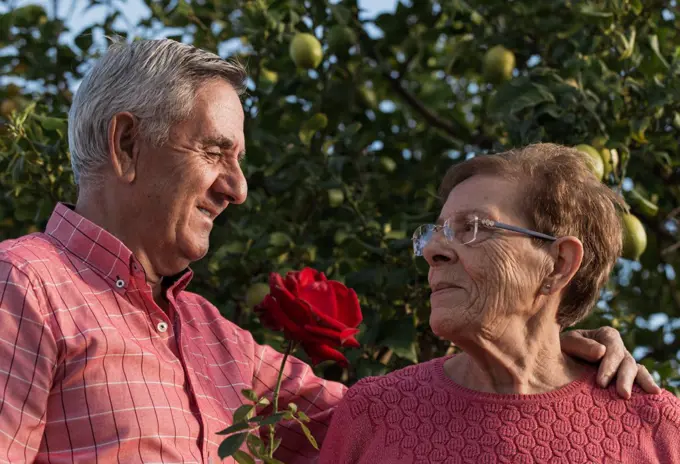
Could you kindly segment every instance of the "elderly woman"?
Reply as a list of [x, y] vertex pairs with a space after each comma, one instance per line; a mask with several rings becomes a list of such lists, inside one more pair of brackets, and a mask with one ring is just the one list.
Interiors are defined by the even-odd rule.
[[451, 462], [480, 463], [513, 462], [577, 463], [606, 462], [643, 463], [680, 463], [680, 400], [666, 391], [647, 395], [636, 387], [628, 401], [618, 396], [613, 386], [603, 390], [596, 385], [594, 368], [564, 354], [559, 344], [560, 331], [587, 317], [623, 246], [617, 196], [590, 173], [578, 151], [552, 144], [540, 144], [496, 155], [477, 157], [451, 167], [439, 191], [446, 200], [436, 225], [423, 225], [413, 234], [415, 254], [424, 256], [430, 266], [429, 283], [432, 290], [430, 324], [434, 333], [461, 348], [462, 353], [411, 366], [383, 377], [363, 379], [351, 388], [336, 412], [323, 446], [320, 463], [408, 463]]

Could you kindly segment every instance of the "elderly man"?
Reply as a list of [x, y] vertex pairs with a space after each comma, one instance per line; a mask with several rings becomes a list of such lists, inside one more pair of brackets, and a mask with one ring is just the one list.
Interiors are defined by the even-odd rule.
[[[247, 184], [239, 164], [245, 152], [244, 115], [239, 96], [244, 91], [245, 69], [213, 54], [169, 40], [114, 44], [80, 85], [69, 115], [69, 140], [79, 196], [75, 207], [58, 203], [44, 233], [34, 234], [0, 244], [0, 462], [217, 462], [218, 431], [230, 425], [233, 411], [242, 404], [240, 389], [251, 388], [261, 394], [272, 390], [281, 355], [269, 347], [256, 344], [250, 334], [224, 319], [210, 302], [185, 290], [193, 274], [188, 265], [206, 255], [214, 219], [230, 205], [246, 201]], [[282, 403], [294, 401], [312, 417], [312, 432], [322, 441], [332, 410], [345, 392], [345, 386], [315, 377], [308, 365], [293, 359], [285, 374]], [[563, 340], [565, 349], [577, 356], [597, 361], [606, 349], [585, 334], [606, 344], [607, 355], [601, 366], [602, 382], [607, 384], [617, 369], [621, 395], [627, 395], [635, 378], [650, 391], [657, 389], [648, 375], [635, 364], [612, 329], [587, 334], [574, 332]], [[287, 462], [309, 462], [317, 459], [303, 435], [293, 429], [285, 430], [279, 458]]]

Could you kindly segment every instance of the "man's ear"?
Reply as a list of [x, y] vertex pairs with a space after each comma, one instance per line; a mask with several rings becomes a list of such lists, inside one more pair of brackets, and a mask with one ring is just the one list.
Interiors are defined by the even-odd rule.
[[559, 292], [567, 286], [580, 267], [583, 259], [583, 247], [582, 243], [578, 238], [571, 236], [559, 237], [550, 247], [550, 253], [554, 261], [554, 266], [552, 271], [544, 280], [542, 290], [543, 293], [548, 294], [555, 292]]
[[109, 123], [108, 134], [108, 138], [109, 154], [114, 172], [117, 178], [124, 182], [129, 183], [133, 182], [136, 176], [136, 172], [139, 150], [139, 144], [137, 139], [137, 135], [139, 123], [136, 117], [128, 112], [121, 112], [114, 115]]

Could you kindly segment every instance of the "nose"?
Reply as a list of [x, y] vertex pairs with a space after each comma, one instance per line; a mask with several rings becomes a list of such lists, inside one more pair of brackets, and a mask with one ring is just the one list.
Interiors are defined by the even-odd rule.
[[245, 202], [247, 197], [248, 188], [246, 179], [240, 165], [236, 161], [233, 165], [220, 174], [213, 185], [213, 191], [223, 197], [221, 200], [225, 200], [230, 203], [237, 204], [241, 204]]
[[423, 249], [423, 255], [430, 267], [434, 267], [455, 261], [459, 258], [452, 244], [446, 241], [446, 239], [440, 234], [435, 234], [429, 241]]

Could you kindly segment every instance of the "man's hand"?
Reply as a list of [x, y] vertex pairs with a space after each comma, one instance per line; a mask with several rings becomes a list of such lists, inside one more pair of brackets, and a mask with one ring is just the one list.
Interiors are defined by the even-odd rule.
[[630, 398], [633, 383], [637, 383], [645, 392], [655, 394], [661, 391], [648, 371], [645, 366], [637, 364], [635, 360], [625, 347], [618, 331], [610, 327], [603, 327], [595, 330], [575, 330], [563, 333], [561, 337], [561, 347], [564, 352], [575, 357], [592, 362], [601, 361], [598, 372], [597, 381], [601, 387], [605, 388], [616, 375], [617, 378], [616, 387], [618, 395], [626, 399]]

